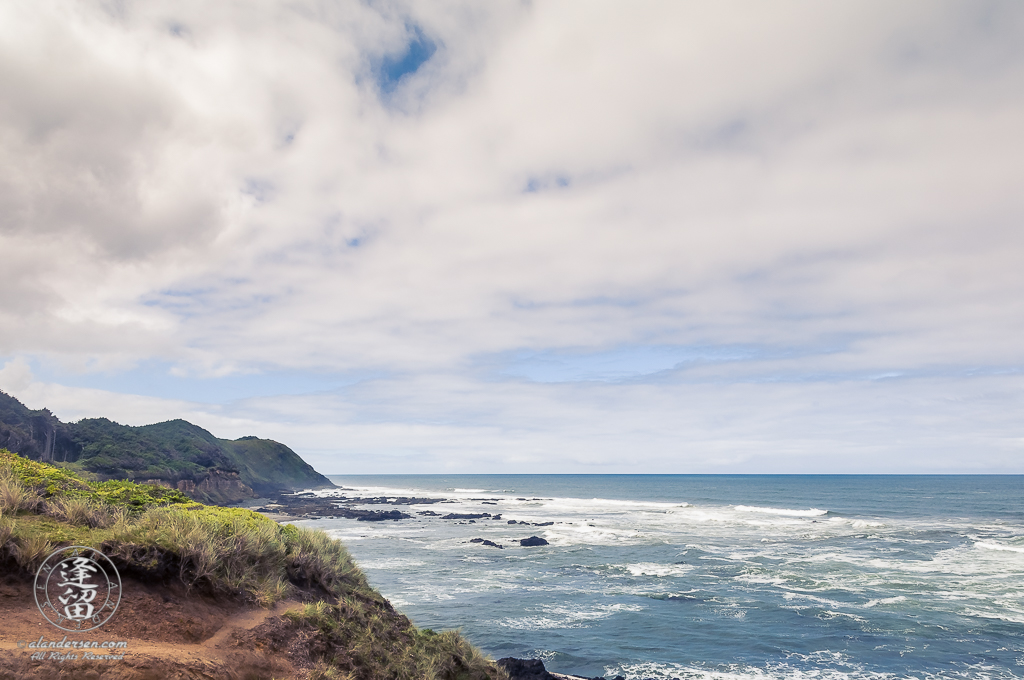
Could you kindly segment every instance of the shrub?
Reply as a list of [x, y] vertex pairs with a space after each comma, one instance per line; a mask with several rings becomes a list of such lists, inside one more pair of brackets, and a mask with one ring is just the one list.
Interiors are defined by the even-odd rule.
[[97, 497], [104, 502], [113, 505], [124, 506], [134, 511], [138, 511], [154, 505], [168, 505], [172, 504], [191, 505], [194, 501], [178, 490], [156, 485], [140, 484], [126, 480], [109, 480], [104, 482], [96, 483], [92, 485]]

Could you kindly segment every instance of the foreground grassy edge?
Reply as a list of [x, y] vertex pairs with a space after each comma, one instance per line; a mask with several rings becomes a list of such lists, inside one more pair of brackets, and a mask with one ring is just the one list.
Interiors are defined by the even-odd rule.
[[84, 545], [99, 548], [114, 560], [122, 572], [142, 578], [160, 580], [178, 579], [190, 589], [226, 595], [267, 606], [286, 597], [299, 597], [309, 604], [286, 617], [298, 637], [305, 641], [298, 660], [312, 678], [366, 678], [479, 680], [504, 678], [504, 674], [454, 630], [441, 633], [416, 628], [371, 587], [342, 544], [322, 532], [276, 523], [251, 510], [202, 505], [173, 489], [124, 481], [88, 482], [67, 469], [32, 461], [0, 448], [0, 563], [31, 575], [51, 551], [65, 545]]

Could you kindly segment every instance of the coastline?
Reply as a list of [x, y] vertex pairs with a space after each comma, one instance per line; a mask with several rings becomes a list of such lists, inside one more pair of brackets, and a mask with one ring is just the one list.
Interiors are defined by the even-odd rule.
[[[417, 623], [430, 628], [461, 623], [469, 637], [495, 657], [539, 658], [553, 671], [584, 678], [620, 674], [629, 678], [797, 677], [814, 673], [855, 680], [883, 675], [958, 678], [976, 678], [990, 662], [987, 650], [1014, 647], [1005, 630], [1014, 614], [1000, 604], [1018, 595], [1023, 529], [1013, 512], [1019, 507], [1020, 477], [792, 476], [697, 476], [356, 475], [333, 479], [341, 496], [292, 521], [326, 530], [346, 543], [373, 583]], [[1014, 679], [1015, 656], [997, 651], [993, 679]], [[381, 519], [346, 518], [333, 512], [332, 501]], [[535, 533], [550, 545], [520, 548], [519, 541]], [[954, 636], [957, 641], [958, 667], [948, 667]], [[410, 517], [396, 520], [382, 518], [394, 510]], [[949, 597], [969, 590], [967, 601]], [[935, 636], [936, 624], [949, 631]]]

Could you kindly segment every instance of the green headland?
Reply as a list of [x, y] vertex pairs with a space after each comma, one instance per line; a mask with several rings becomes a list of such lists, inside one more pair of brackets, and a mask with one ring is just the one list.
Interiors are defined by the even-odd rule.
[[125, 479], [176, 488], [195, 500], [223, 504], [236, 503], [244, 499], [295, 490], [332, 487], [332, 483], [286, 446], [278, 442], [249, 436], [234, 440], [219, 439], [201, 427], [180, 419], [138, 427], [121, 425], [105, 418], [87, 418], [74, 423], [62, 422], [46, 409], [32, 410], [10, 395], [0, 392], [0, 446], [31, 459], [69, 469], [90, 480]]

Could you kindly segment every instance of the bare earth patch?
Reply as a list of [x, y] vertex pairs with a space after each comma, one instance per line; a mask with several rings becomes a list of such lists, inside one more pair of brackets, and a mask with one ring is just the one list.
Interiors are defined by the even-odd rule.
[[[279, 617], [290, 608], [302, 606], [297, 600], [282, 601], [271, 610], [188, 591], [178, 584], [149, 584], [130, 578], [124, 580], [122, 600], [116, 614], [106, 625], [86, 633], [66, 633], [45, 621], [35, 605], [31, 582], [9, 574], [0, 585], [0, 679], [25, 679], [71, 678], [86, 680], [242, 679], [302, 677], [306, 673], [293, 665], [280, 641], [281, 632], [291, 630]], [[44, 660], [32, 660], [33, 651], [26, 644], [43, 639], [60, 641], [67, 635], [67, 640], [126, 641], [128, 647], [117, 650], [89, 649], [95, 655], [123, 655], [122, 659], [88, 660], [83, 649], [46, 649]], [[51, 654], [69, 652], [79, 658], [61, 660]]]

